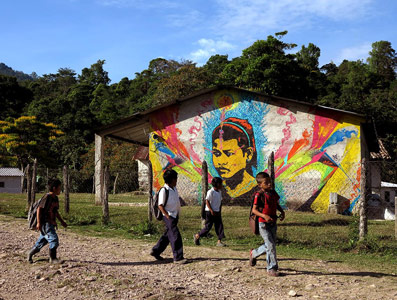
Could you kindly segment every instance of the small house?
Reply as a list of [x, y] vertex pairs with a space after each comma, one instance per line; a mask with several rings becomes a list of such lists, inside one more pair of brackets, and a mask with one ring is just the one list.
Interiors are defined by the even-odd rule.
[[24, 175], [22, 171], [17, 168], [0, 168], [0, 193], [21, 193], [22, 189], [22, 182]]

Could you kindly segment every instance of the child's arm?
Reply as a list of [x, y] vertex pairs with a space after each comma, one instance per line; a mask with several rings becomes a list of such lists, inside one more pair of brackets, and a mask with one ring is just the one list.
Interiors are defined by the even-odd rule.
[[42, 226], [41, 222], [42, 208], [40, 207], [38, 207], [37, 212], [37, 221], [36, 230], [41, 231], [41, 226]]
[[280, 218], [280, 221], [283, 221], [285, 218], [285, 213], [282, 207], [277, 203], [277, 211], [278, 209], [281, 213], [279, 220]]
[[261, 217], [267, 222], [273, 222], [273, 219], [268, 215], [262, 213], [258, 211], [257, 207], [258, 206], [254, 204], [252, 209], [252, 213], [256, 215], [257, 216]]
[[67, 226], [66, 222], [63, 220], [58, 211], [56, 213], [56, 218], [61, 222], [62, 226], [66, 228]]
[[213, 214], [214, 216], [214, 212], [212, 208], [209, 200], [207, 198], [206, 200], [206, 205], [208, 208], [212, 216]]
[[158, 206], [159, 209], [166, 218], [169, 219], [170, 217], [168, 213], [165, 209], [163, 205], [161, 204], [159, 205]]

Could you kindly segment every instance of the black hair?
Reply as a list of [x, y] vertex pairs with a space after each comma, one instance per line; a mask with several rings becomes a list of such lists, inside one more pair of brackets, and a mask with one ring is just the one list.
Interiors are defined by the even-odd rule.
[[61, 181], [59, 179], [53, 178], [55, 179], [50, 179], [48, 182], [48, 187], [50, 192], [53, 192], [54, 188], [56, 188], [60, 186], [61, 186]]
[[219, 177], [213, 177], [211, 181], [211, 185], [214, 187], [216, 187], [220, 185], [221, 183], [222, 185], [223, 180]]
[[175, 179], [177, 179], [178, 174], [175, 170], [169, 169], [165, 171], [163, 175], [164, 180], [166, 184], [170, 184]]
[[257, 183], [263, 182], [262, 181], [266, 178], [270, 178], [270, 175], [268, 173], [264, 172], [260, 172], [256, 175], [256, 179]]
[[248, 148], [251, 148], [252, 153], [252, 157], [247, 163], [247, 172], [253, 176], [252, 167], [256, 167], [257, 163], [257, 154], [253, 129], [252, 125], [247, 120], [231, 117], [224, 121], [213, 130], [212, 135], [212, 141], [213, 145], [216, 139], [221, 138], [226, 141], [227, 140], [236, 139], [239, 146], [244, 153], [248, 153]]

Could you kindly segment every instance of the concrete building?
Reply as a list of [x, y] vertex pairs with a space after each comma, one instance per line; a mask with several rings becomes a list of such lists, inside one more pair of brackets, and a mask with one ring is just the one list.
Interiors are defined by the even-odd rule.
[[201, 185], [203, 161], [207, 161], [209, 182], [212, 177], [218, 176], [224, 179], [224, 193], [225, 203], [231, 205], [245, 205], [251, 202], [251, 195], [256, 186], [255, 175], [261, 171], [266, 171], [269, 156], [273, 151], [275, 159], [275, 184], [282, 205], [291, 209], [319, 212], [327, 212], [331, 192], [340, 195], [347, 212], [353, 212], [360, 197], [361, 177], [361, 163], [363, 158], [369, 161], [371, 152], [375, 153], [379, 152], [379, 144], [371, 142], [374, 138], [364, 117], [355, 113], [324, 107], [285, 98], [271, 96], [234, 87], [217, 87], [200, 91], [192, 95], [132, 116], [99, 129], [96, 134], [96, 196], [100, 199], [103, 180], [103, 137], [109, 137], [137, 144], [147, 148], [148, 154], [139, 166], [142, 173], [150, 164], [153, 171], [153, 182], [154, 190], [158, 190], [163, 184], [162, 175], [165, 169], [172, 168], [178, 172], [178, 191], [185, 201], [192, 204], [200, 202], [202, 194]]
[[0, 168], [0, 193], [21, 193], [22, 185], [21, 187], [22, 181], [22, 179], [24, 176], [23, 172], [17, 168]]

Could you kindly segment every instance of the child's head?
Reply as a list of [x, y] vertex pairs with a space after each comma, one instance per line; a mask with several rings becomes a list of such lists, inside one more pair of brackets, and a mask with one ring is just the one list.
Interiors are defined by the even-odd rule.
[[256, 175], [256, 179], [258, 186], [264, 190], [270, 190], [271, 188], [271, 180], [270, 175], [265, 172], [260, 172]]
[[222, 188], [222, 184], [223, 180], [219, 177], [213, 177], [213, 179], [211, 181], [211, 185], [216, 189], [220, 189]]
[[169, 169], [164, 172], [163, 176], [165, 183], [172, 187], [176, 186], [178, 173], [175, 170]]
[[59, 195], [61, 191], [61, 181], [58, 179], [50, 179], [48, 183], [48, 185], [49, 191], [57, 195]]

